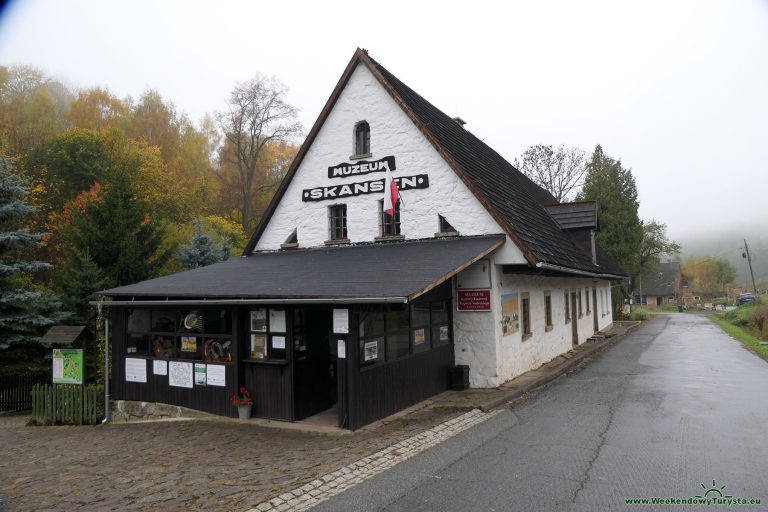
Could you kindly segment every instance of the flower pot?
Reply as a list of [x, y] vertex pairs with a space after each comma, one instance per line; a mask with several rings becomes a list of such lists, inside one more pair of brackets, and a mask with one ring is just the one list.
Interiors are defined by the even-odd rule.
[[239, 419], [244, 420], [249, 419], [251, 418], [252, 410], [252, 404], [248, 404], [246, 405], [241, 405], [237, 406], [238, 408], [238, 413]]

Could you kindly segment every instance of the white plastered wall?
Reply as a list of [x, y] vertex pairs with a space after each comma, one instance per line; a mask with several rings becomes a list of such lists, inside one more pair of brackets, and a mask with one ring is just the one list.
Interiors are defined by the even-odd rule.
[[[350, 161], [353, 150], [353, 133], [356, 122], [363, 120], [369, 122], [371, 155], [365, 159], [371, 162], [393, 154], [397, 162], [393, 177], [428, 174], [429, 188], [402, 191], [404, 203], [401, 207], [401, 233], [408, 239], [430, 238], [438, 231], [438, 214], [443, 215], [461, 235], [499, 234], [503, 230], [365, 66], [361, 64], [356, 68], [303, 160], [256, 246], [256, 250], [277, 250], [295, 228], [301, 248], [322, 246], [329, 237], [328, 207], [335, 204], [347, 204], [348, 239], [353, 243], [373, 241], [379, 235], [378, 202], [384, 194], [371, 194], [312, 202], [302, 202], [302, 190], [320, 187], [381, 179], [385, 174], [378, 172], [341, 178], [327, 178], [327, 167]], [[502, 251], [505, 264], [525, 263], [525, 259], [517, 246], [508, 239]]]
[[[598, 331], [611, 325], [610, 302], [610, 285], [608, 281], [575, 276], [571, 278], [526, 276], [517, 274], [503, 274], [499, 264], [492, 266], [491, 312], [464, 312], [454, 311], [454, 336], [456, 364], [470, 365], [470, 386], [477, 388], [495, 387], [523, 373], [536, 368], [573, 348], [572, 321], [577, 322], [579, 345], [595, 333], [593, 311], [597, 307]], [[518, 331], [503, 337], [502, 320], [502, 295], [518, 291], [520, 300], [520, 311], [522, 315], [522, 295], [527, 292], [530, 301], [532, 335], [523, 340], [522, 321]], [[580, 290], [582, 295], [582, 315], [572, 313], [570, 322], [565, 321], [564, 303], [566, 290]], [[547, 330], [545, 324], [545, 290], [550, 292], [552, 307], [552, 328]], [[593, 285], [597, 292], [597, 304], [593, 300], [591, 292]], [[590, 293], [588, 314], [587, 312], [586, 292]]]

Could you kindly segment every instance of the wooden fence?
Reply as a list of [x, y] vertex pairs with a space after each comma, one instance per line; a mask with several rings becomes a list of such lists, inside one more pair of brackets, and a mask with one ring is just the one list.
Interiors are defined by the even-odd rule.
[[28, 410], [32, 408], [32, 401], [31, 394], [33, 385], [35, 381], [31, 375], [14, 375], [0, 376], [0, 412], [12, 412]]
[[32, 409], [33, 417], [36, 422], [49, 425], [62, 424], [96, 424], [104, 417], [103, 406], [104, 400], [102, 387], [94, 385], [34, 385], [32, 391]]

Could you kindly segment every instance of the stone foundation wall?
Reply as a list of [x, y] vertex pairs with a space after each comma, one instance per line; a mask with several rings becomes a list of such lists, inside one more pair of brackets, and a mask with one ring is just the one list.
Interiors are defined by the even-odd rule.
[[118, 422], [124, 422], [144, 420], [153, 420], [179, 418], [200, 417], [209, 417], [214, 415], [178, 406], [152, 402], [133, 401], [121, 400], [115, 400], [110, 402], [111, 410], [111, 421]]

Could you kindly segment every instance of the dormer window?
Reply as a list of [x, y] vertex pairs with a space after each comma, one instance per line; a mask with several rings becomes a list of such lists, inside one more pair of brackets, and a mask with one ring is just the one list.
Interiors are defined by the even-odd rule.
[[355, 140], [354, 153], [354, 157], [370, 156], [370, 128], [368, 123], [363, 120], [356, 123], [354, 133]]
[[458, 233], [456, 229], [450, 224], [444, 216], [438, 215], [439, 230], [436, 236], [442, 236], [457, 235]]

